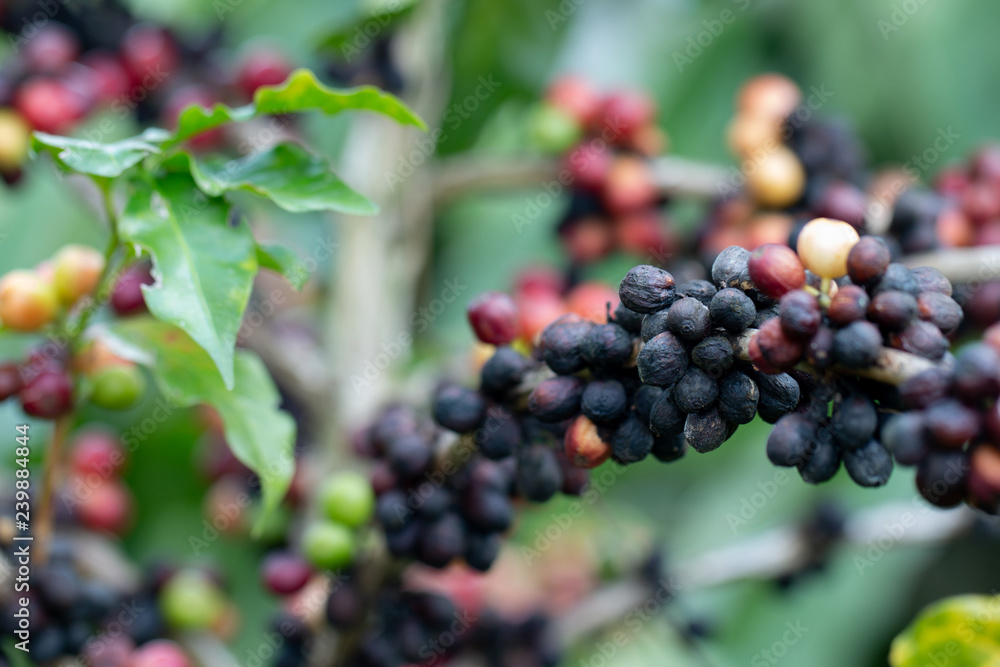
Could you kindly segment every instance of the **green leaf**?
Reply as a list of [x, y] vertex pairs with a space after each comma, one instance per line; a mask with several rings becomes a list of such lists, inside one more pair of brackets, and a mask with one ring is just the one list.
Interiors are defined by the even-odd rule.
[[169, 174], [154, 182], [136, 179], [133, 185], [133, 192], [119, 220], [119, 232], [123, 241], [139, 246], [151, 254], [156, 284], [142, 287], [150, 311], [156, 318], [180, 327], [204, 348], [216, 365], [227, 387], [232, 388], [234, 381], [233, 356], [237, 335], [251, 292], [253, 279], [258, 269], [255, 241], [247, 225], [230, 226], [227, 221], [228, 209], [223, 201], [206, 197], [186, 174]]
[[185, 333], [172, 325], [146, 317], [139, 317], [114, 323], [105, 329], [96, 331], [118, 355], [149, 367], [167, 401], [179, 407], [208, 404], [217, 410], [223, 422], [226, 439], [233, 455], [260, 477], [265, 511], [257, 522], [258, 529], [262, 526], [268, 514], [276, 509], [287, 492], [294, 472], [295, 421], [279, 408], [280, 396], [264, 365], [254, 353], [241, 349], [236, 353], [234, 367], [235, 383], [230, 390], [215, 371], [215, 363], [202, 348]]
[[58, 165], [64, 169], [97, 176], [112, 178], [118, 176], [150, 155], [161, 153], [161, 147], [171, 136], [169, 132], [158, 128], [150, 128], [137, 136], [110, 143], [101, 143], [86, 139], [80, 139], [35, 132], [32, 139], [32, 146], [35, 153], [46, 152], [50, 153]]
[[275, 244], [257, 243], [257, 260], [260, 267], [271, 270], [285, 277], [295, 290], [299, 290], [304, 286], [310, 277], [310, 273], [304, 262], [300, 259], [298, 255], [287, 247]]
[[271, 115], [316, 110], [333, 115], [349, 110], [371, 111], [383, 114], [402, 124], [427, 129], [422, 120], [399, 99], [372, 86], [363, 86], [345, 90], [337, 90], [321, 84], [312, 72], [306, 69], [299, 69], [292, 73], [284, 83], [274, 86], [265, 86], [257, 90], [252, 104], [234, 109], [220, 103], [209, 109], [194, 105], [183, 110], [178, 118], [177, 130], [169, 144], [174, 145], [200, 133], [230, 122], [245, 122], [259, 115]]
[[889, 656], [891, 667], [920, 667], [936, 663], [935, 658], [947, 657], [947, 664], [951, 667], [1000, 667], [1000, 596], [965, 595], [945, 599], [926, 608], [910, 626], [893, 641]]
[[375, 26], [380, 31], [391, 32], [402, 21], [412, 14], [417, 4], [416, 0], [402, 0], [388, 3], [372, 12], [359, 12], [351, 21], [341, 24], [321, 39], [319, 46], [320, 50], [336, 52], [348, 62], [352, 61], [357, 53], [365, 49], [374, 41], [365, 30], [370, 26]]
[[346, 185], [333, 171], [329, 161], [306, 150], [297, 144], [286, 143], [276, 145], [236, 160], [229, 160], [219, 157], [202, 159], [190, 158], [191, 173], [200, 188], [211, 196], [218, 196], [227, 191], [247, 190], [269, 198], [284, 209], [293, 212], [333, 210], [356, 215], [370, 215], [378, 212], [375, 204]]

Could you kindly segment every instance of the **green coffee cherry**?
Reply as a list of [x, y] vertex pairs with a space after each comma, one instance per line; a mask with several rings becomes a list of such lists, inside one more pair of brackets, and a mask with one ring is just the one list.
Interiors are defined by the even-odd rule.
[[372, 515], [374, 508], [375, 498], [370, 482], [363, 475], [353, 472], [345, 472], [336, 475], [324, 483], [319, 492], [319, 502], [325, 516], [334, 521], [355, 529], [368, 522]]

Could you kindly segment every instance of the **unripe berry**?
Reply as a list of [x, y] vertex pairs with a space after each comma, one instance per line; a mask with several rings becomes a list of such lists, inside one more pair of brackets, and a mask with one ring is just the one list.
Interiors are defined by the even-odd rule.
[[92, 386], [89, 398], [94, 405], [111, 410], [124, 410], [132, 406], [145, 391], [146, 382], [141, 370], [136, 365], [128, 363], [108, 365], [95, 373], [92, 377]]
[[534, 144], [544, 153], [560, 154], [569, 149], [578, 142], [582, 132], [581, 126], [571, 114], [563, 109], [550, 103], [542, 103], [535, 109], [531, 119], [531, 133]]
[[740, 157], [749, 157], [755, 152], [780, 143], [781, 135], [781, 121], [769, 116], [754, 114], [738, 114], [729, 123], [726, 133], [727, 145], [733, 154]]
[[792, 113], [799, 104], [801, 99], [801, 92], [797, 84], [789, 78], [781, 74], [775, 73], [766, 73], [755, 76], [747, 81], [741, 86], [736, 103], [737, 110], [741, 113], [760, 115], [782, 120]]
[[211, 578], [205, 573], [194, 570], [183, 570], [171, 577], [162, 590], [160, 596], [160, 608], [168, 624], [177, 629], [198, 629], [202, 630], [212, 627], [226, 611], [226, 600]]
[[571, 463], [575, 466], [582, 468], [594, 468], [602, 464], [611, 454], [610, 446], [599, 435], [596, 425], [584, 415], [580, 415], [573, 422], [566, 432], [564, 439], [565, 452]]
[[29, 152], [31, 128], [21, 115], [10, 109], [0, 109], [0, 171], [7, 172], [19, 169], [26, 160]]
[[581, 127], [588, 127], [594, 124], [601, 111], [602, 101], [599, 95], [587, 81], [582, 78], [574, 76], [563, 76], [552, 83], [546, 92], [545, 98], [547, 102], [560, 109], [574, 118]]
[[746, 176], [746, 187], [753, 198], [764, 207], [781, 209], [790, 206], [800, 199], [805, 186], [806, 175], [804, 169], [795, 154], [790, 150], [782, 146], [765, 154]]
[[105, 267], [105, 260], [102, 254], [95, 249], [88, 246], [74, 245], [66, 245], [54, 256], [54, 283], [57, 294], [61, 302], [66, 305], [72, 305], [82, 296], [92, 293], [96, 288]]
[[73, 406], [73, 380], [65, 371], [48, 369], [41, 372], [26, 382], [20, 393], [20, 397], [23, 410], [30, 415], [45, 419], [55, 419], [69, 412]]
[[117, 439], [109, 432], [97, 429], [92, 429], [81, 433], [75, 437], [74, 445], [70, 455], [70, 466], [77, 473], [83, 476], [94, 474], [107, 477], [118, 474], [126, 462], [125, 453]]
[[355, 537], [349, 529], [343, 525], [327, 521], [317, 521], [308, 527], [303, 536], [302, 548], [304, 556], [314, 567], [322, 569], [335, 570], [348, 566], [353, 561], [356, 541]]
[[369, 521], [373, 513], [375, 500], [371, 485], [365, 477], [357, 473], [344, 472], [338, 474], [325, 482], [319, 492], [319, 502], [327, 518], [353, 528], [359, 527]]
[[55, 291], [51, 285], [39, 277], [35, 272], [26, 270], [17, 270], [7, 273], [0, 281], [0, 320], [5, 328], [27, 332], [36, 331], [52, 321], [57, 314], [59, 306]]
[[517, 306], [510, 296], [501, 292], [487, 292], [473, 299], [469, 304], [467, 312], [469, 321], [476, 335], [482, 342], [497, 346], [509, 344], [517, 337], [519, 331], [518, 312]]
[[805, 270], [801, 261], [795, 251], [784, 245], [768, 244], [758, 248], [751, 253], [748, 263], [750, 277], [757, 289], [769, 297], [775, 299], [781, 298], [787, 292], [801, 288], [805, 283]]
[[859, 241], [859, 236], [856, 230], [846, 222], [824, 218], [817, 218], [806, 224], [799, 234], [797, 242], [797, 251], [806, 269], [824, 278], [839, 278], [847, 273], [847, 259], [851, 250]]

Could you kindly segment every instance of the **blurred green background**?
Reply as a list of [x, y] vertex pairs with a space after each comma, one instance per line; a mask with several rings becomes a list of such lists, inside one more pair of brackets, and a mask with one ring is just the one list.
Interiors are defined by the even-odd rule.
[[[772, 70], [788, 73], [807, 91], [816, 86], [832, 93], [819, 113], [849, 117], [869, 149], [873, 164], [902, 163], [929, 146], [939, 130], [950, 128], [961, 137], [940, 163], [961, 159], [973, 147], [997, 135], [1000, 4], [935, 2], [928, 0], [849, 0], [805, 3], [788, 0], [457, 0], [445, 3], [446, 52], [452, 104], [466, 99], [487, 75], [501, 83], [497, 91], [447, 134], [437, 149], [442, 157], [468, 153], [515, 155], [527, 150], [525, 125], [529, 108], [556, 74], [576, 71], [606, 87], [638, 86], [653, 92], [676, 155], [729, 164], [723, 135], [738, 84], [755, 73]], [[945, 547], [896, 547], [860, 574], [855, 559], [867, 549], [840, 549], [825, 571], [784, 592], [771, 583], [746, 583], [705, 591], [684, 591], [669, 617], [707, 620], [711, 635], [693, 650], [662, 616], [641, 628], [607, 663], [601, 663], [600, 636], [586, 640], [567, 657], [565, 665], [776, 665], [764, 653], [796, 622], [808, 629], [779, 661], [813, 667], [884, 665], [889, 643], [925, 602], [955, 592], [987, 592], [1000, 587], [996, 545], [982, 535]], [[671, 557], [686, 558], [798, 519], [821, 499], [834, 499], [850, 509], [914, 497], [912, 471], [897, 469], [888, 488], [873, 491], [856, 488], [841, 475], [823, 488], [807, 487], [794, 476], [735, 532], [726, 517], [776, 475], [763, 453], [765, 425], [745, 428], [719, 451], [665, 467], [651, 461], [632, 468], [592, 509], [596, 534], [613, 545], [630, 534], [623, 525], [642, 525]], [[417, 303], [433, 298], [445, 279], [456, 277], [469, 286], [464, 301], [484, 289], [507, 289], [516, 269], [540, 261], [560, 261], [559, 248], [551, 232], [560, 207], [551, 207], [524, 233], [517, 233], [510, 215], [523, 210], [529, 191], [464, 197], [436, 215], [432, 263]], [[157, 558], [194, 559], [187, 538], [202, 531], [201, 495], [205, 488], [192, 469], [197, 428], [187, 415], [179, 415], [135, 452], [128, 479], [140, 506], [139, 522], [124, 546], [145, 563]], [[21, 189], [0, 189], [0, 269], [34, 265], [67, 242], [103, 243], [104, 229], [47, 165], [34, 165]], [[316, 46], [327, 33], [370, 15], [370, 6], [346, 0], [243, 0], [220, 21], [227, 43], [234, 47], [261, 36], [281, 46], [299, 65], [316, 65]], [[235, 646], [241, 660], [259, 644], [262, 625], [272, 604], [256, 582], [257, 548], [223, 538], [203, 556], [224, 569], [235, 583], [244, 626]], [[202, 0], [133, 0], [136, 12], [190, 33], [208, 31], [220, 23], [213, 3]], [[471, 343], [462, 308], [448, 308], [418, 343], [422, 361], [444, 358]], [[312, 138], [322, 151], [338, 151], [348, 124], [312, 119]], [[560, 507], [557, 503], [532, 510], [514, 537], [529, 544]], [[594, 272], [614, 283], [631, 258], [612, 258]], [[24, 418], [9, 402], [0, 408], [0, 435]], [[319, 217], [299, 222], [295, 234], [304, 239], [316, 236], [324, 223]], [[20, 337], [0, 340], [5, 358], [31, 342]], [[12, 458], [13, 436], [0, 438], [3, 465]], [[135, 423], [144, 406], [116, 418], [120, 424]], [[45, 439], [41, 423], [33, 431], [36, 445]], [[707, 30], [706, 46], [689, 50]], [[335, 257], [318, 270], [331, 274]]]

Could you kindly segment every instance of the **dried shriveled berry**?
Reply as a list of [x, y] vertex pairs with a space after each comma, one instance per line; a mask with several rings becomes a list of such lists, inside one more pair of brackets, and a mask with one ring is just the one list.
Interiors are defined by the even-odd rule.
[[922, 460], [917, 469], [916, 482], [918, 490], [922, 497], [933, 505], [944, 508], [958, 506], [966, 496], [968, 471], [970, 467], [968, 456], [965, 452], [954, 451], [952, 452], [933, 452]]
[[648, 385], [641, 385], [635, 392], [632, 398], [632, 403], [637, 415], [643, 422], [648, 424], [651, 411], [653, 406], [665, 391], [661, 388]]
[[949, 349], [949, 342], [937, 327], [927, 321], [917, 320], [910, 323], [904, 330], [890, 334], [890, 343], [892, 347], [935, 361], [940, 360]]
[[849, 475], [860, 487], [878, 487], [886, 484], [893, 470], [893, 462], [892, 457], [883, 445], [876, 440], [872, 440], [859, 448], [844, 452], [844, 465]]
[[722, 417], [733, 424], [746, 424], [752, 421], [756, 415], [760, 393], [756, 384], [749, 376], [737, 371], [725, 375], [719, 383], [718, 409]]
[[666, 271], [649, 265], [639, 265], [631, 269], [622, 281], [619, 288], [619, 295], [622, 303], [631, 310], [642, 313], [649, 313], [668, 307], [673, 303], [676, 293], [675, 283], [672, 275]]
[[500, 347], [484, 365], [481, 372], [481, 390], [486, 394], [495, 398], [501, 398], [509, 391], [518, 385], [523, 379], [530, 366], [529, 360], [511, 347]]
[[583, 355], [584, 344], [588, 337], [591, 329], [594, 325], [576, 315], [571, 314], [562, 316], [544, 329], [540, 339], [540, 347], [543, 359], [548, 366], [555, 372], [562, 375], [568, 375], [584, 369], [586, 365]]
[[665, 437], [679, 434], [683, 432], [686, 415], [674, 402], [672, 392], [664, 391], [652, 407], [649, 418], [649, 427], [657, 437]]
[[625, 413], [628, 407], [626, 393], [622, 384], [615, 380], [595, 380], [588, 384], [582, 395], [581, 404], [581, 410], [593, 423], [604, 424], [611, 423], [621, 418]]
[[864, 289], [855, 285], [848, 285], [841, 288], [832, 298], [826, 314], [835, 326], [845, 326], [853, 322], [865, 319], [870, 302], [870, 298]]
[[610, 438], [611, 456], [617, 463], [628, 464], [642, 460], [650, 453], [653, 443], [653, 434], [646, 425], [639, 421], [638, 417], [632, 414], [614, 430]]
[[712, 300], [710, 308], [711, 319], [713, 324], [724, 328], [732, 333], [739, 333], [751, 325], [756, 317], [756, 308], [752, 300], [741, 290], [733, 288], [726, 288], [719, 291]]
[[714, 336], [705, 339], [696, 345], [691, 352], [691, 361], [711, 376], [716, 378], [720, 377], [733, 365], [734, 355], [732, 344], [728, 339], [720, 336]]
[[696, 279], [681, 283], [677, 288], [677, 298], [692, 298], [696, 299], [706, 306], [710, 305], [712, 299], [718, 290], [712, 283], [706, 280]]
[[611, 454], [611, 448], [601, 437], [595, 424], [585, 416], [581, 415], [575, 419], [568, 429], [564, 438], [564, 445], [566, 456], [573, 465], [582, 468], [594, 468], [603, 463]]
[[757, 385], [760, 392], [760, 398], [758, 404], [758, 411], [762, 418], [769, 423], [774, 423], [784, 415], [794, 410], [798, 405], [801, 395], [799, 385], [792, 376], [784, 373], [773, 375], [754, 373], [753, 378]]
[[926, 456], [929, 450], [929, 446], [922, 413], [918, 412], [905, 412], [891, 416], [882, 427], [880, 435], [882, 443], [892, 454], [897, 462], [902, 465], [916, 465]]
[[669, 309], [648, 314], [644, 316], [640, 333], [643, 342], [647, 342], [654, 337], [669, 330], [668, 321]]
[[801, 341], [790, 337], [786, 333], [780, 320], [770, 320], [762, 325], [755, 336], [758, 347], [764, 359], [770, 367], [783, 371], [788, 370], [795, 366], [802, 357], [804, 352], [804, 347]]
[[836, 362], [849, 368], [862, 369], [871, 366], [875, 361], [880, 351], [882, 344], [882, 338], [878, 328], [872, 323], [865, 321], [856, 321], [834, 333], [833, 353]]
[[773, 244], [766, 244], [759, 247], [752, 252], [748, 261], [749, 276], [758, 290], [770, 298], [778, 299], [790, 291], [797, 290], [805, 284], [805, 270], [801, 261], [795, 251], [785, 245]]
[[780, 308], [777, 306], [773, 306], [766, 308], [757, 308], [757, 312], [752, 326], [755, 328], [759, 328], [768, 320], [780, 317]]
[[640, 332], [642, 326], [644, 315], [630, 309], [620, 302], [613, 313], [613, 321], [631, 333], [636, 334]]
[[522, 438], [521, 429], [517, 420], [508, 414], [501, 412], [494, 418], [491, 410], [483, 428], [476, 432], [476, 441], [479, 445], [481, 453], [488, 458], [494, 460], [501, 460], [513, 454], [521, 442]]
[[701, 369], [696, 367], [689, 369], [673, 389], [673, 396], [678, 408], [687, 413], [700, 412], [714, 404], [718, 397], [719, 391], [718, 382]]
[[917, 297], [918, 315], [922, 320], [930, 322], [940, 329], [945, 334], [950, 334], [958, 327], [962, 320], [963, 314], [961, 307], [950, 296], [937, 292], [923, 292]]
[[649, 340], [637, 356], [637, 363], [638, 371], [643, 383], [663, 387], [669, 387], [673, 385], [682, 377], [688, 366], [689, 356], [687, 350], [679, 339], [673, 333], [665, 332]]
[[834, 406], [831, 417], [830, 426], [831, 432], [836, 442], [846, 449], [851, 450], [865, 445], [874, 437], [878, 422], [878, 417], [874, 403], [865, 396], [858, 394], [851, 394], [837, 402]]
[[733, 431], [731, 426], [721, 415], [717, 409], [712, 408], [704, 412], [689, 414], [685, 422], [683, 434], [688, 444], [699, 453], [704, 453], [715, 450], [727, 439], [731, 436]]
[[980, 414], [955, 399], [946, 399], [934, 403], [925, 409], [923, 415], [926, 429], [936, 445], [949, 449], [956, 449], [961, 447], [978, 433], [982, 425]]
[[867, 311], [867, 318], [887, 331], [898, 331], [904, 329], [917, 315], [917, 303], [915, 297], [905, 292], [887, 290], [880, 292], [873, 297]]
[[881, 279], [879, 279], [872, 291], [873, 296], [885, 291], [900, 291], [905, 292], [914, 297], [919, 296], [920, 292], [919, 284], [908, 267], [899, 263], [890, 263]]
[[500, 548], [503, 543], [503, 536], [499, 533], [482, 533], [475, 531], [470, 531], [465, 540], [465, 563], [474, 570], [485, 572], [491, 568], [500, 554]]
[[885, 272], [891, 261], [891, 252], [888, 246], [882, 238], [870, 235], [861, 238], [848, 254], [847, 265], [847, 272], [853, 282], [858, 285], [866, 285], [879, 279]]
[[920, 293], [939, 293], [948, 296], [952, 296], [953, 288], [951, 282], [937, 269], [925, 266], [911, 269], [911, 275], [916, 280]]
[[809, 459], [816, 444], [816, 426], [806, 415], [798, 414], [788, 414], [777, 421], [768, 438], [766, 449], [769, 460], [775, 465], [789, 467], [798, 466]]
[[535, 502], [545, 502], [558, 492], [563, 482], [563, 474], [555, 453], [552, 449], [540, 444], [528, 445], [519, 455], [517, 462], [517, 486], [525, 497]]
[[686, 297], [678, 300], [667, 310], [667, 325], [670, 331], [683, 340], [692, 342], [702, 340], [707, 334], [711, 326], [711, 320], [709, 308], [700, 301], [691, 297]]
[[472, 431], [481, 425], [486, 414], [486, 401], [480, 393], [471, 389], [455, 385], [447, 385], [438, 391], [435, 397], [433, 409], [435, 421], [445, 428], [462, 433]]
[[552, 423], [561, 421], [571, 418], [579, 412], [581, 399], [587, 383], [583, 379], [573, 376], [560, 376], [542, 381], [531, 393], [528, 400], [528, 409], [539, 421]]
[[755, 335], [750, 338], [747, 348], [749, 360], [750, 360], [754, 369], [762, 373], [769, 374], [778, 374], [782, 370], [770, 364], [764, 355], [759, 344], [759, 337]]
[[615, 324], [606, 324], [592, 326], [584, 342], [582, 351], [584, 360], [590, 367], [598, 371], [611, 371], [622, 367], [631, 358], [633, 349], [633, 338], [625, 329]]
[[723, 250], [717, 257], [712, 266], [712, 278], [715, 284], [723, 288], [751, 289], [755, 286], [750, 276], [749, 267], [750, 251], [740, 246], [730, 246]]
[[782, 328], [789, 337], [801, 340], [811, 338], [819, 328], [822, 321], [822, 315], [817, 298], [803, 290], [788, 291], [780, 300], [780, 320]]

